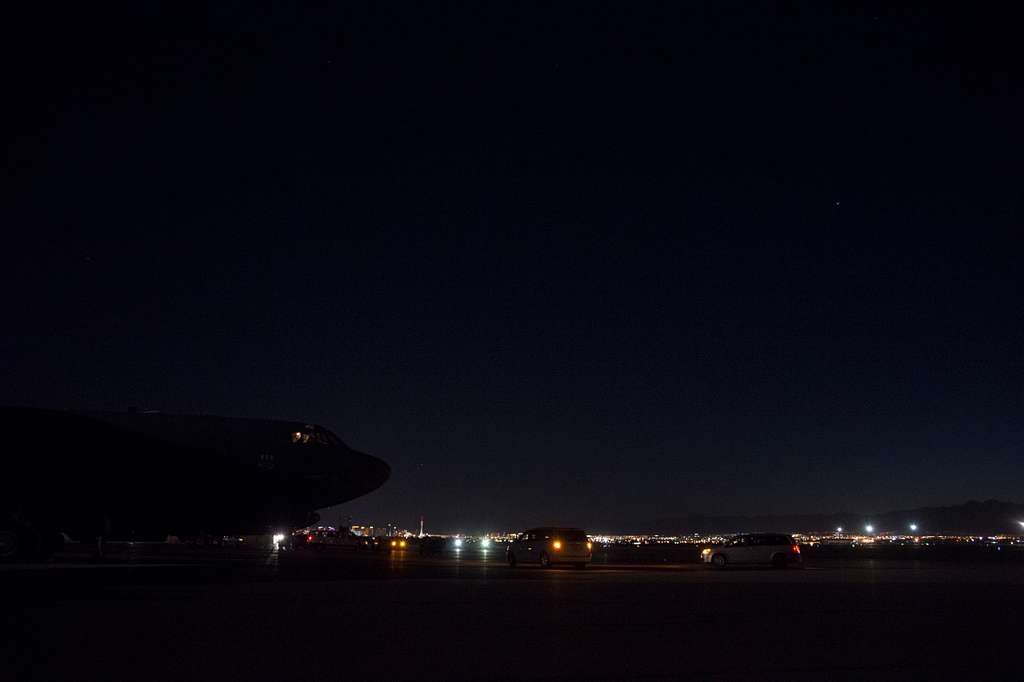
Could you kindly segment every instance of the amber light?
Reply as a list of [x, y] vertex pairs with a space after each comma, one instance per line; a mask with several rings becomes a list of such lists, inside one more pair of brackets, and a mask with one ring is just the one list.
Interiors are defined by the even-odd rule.
[[557, 541], [554, 541], [552, 547], [556, 550], [560, 550], [562, 546], [562, 544], [560, 541], [556, 540]]
[[800, 554], [800, 549], [798, 545], [794, 544], [792, 547], [792, 553], [795, 554]]
[[588, 541], [586, 545], [588, 550], [591, 550], [592, 548], [592, 542], [590, 542]]

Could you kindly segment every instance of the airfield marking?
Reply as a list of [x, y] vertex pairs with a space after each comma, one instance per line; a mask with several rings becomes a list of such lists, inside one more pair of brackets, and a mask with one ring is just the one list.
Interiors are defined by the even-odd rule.
[[0, 565], [0, 572], [58, 571], [71, 570], [110, 569], [166, 568], [173, 567], [189, 567], [198, 566], [202, 564], [182, 563], [132, 563], [76, 564], [22, 564]]

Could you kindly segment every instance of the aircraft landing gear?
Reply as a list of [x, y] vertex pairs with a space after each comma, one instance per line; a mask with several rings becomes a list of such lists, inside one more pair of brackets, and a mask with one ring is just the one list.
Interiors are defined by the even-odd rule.
[[0, 519], [0, 561], [46, 560], [63, 546], [63, 536], [55, 531], [40, 530], [30, 524], [8, 518]]
[[0, 560], [6, 560], [13, 559], [19, 556], [21, 552], [21, 540], [20, 535], [15, 529], [4, 524], [4, 528], [0, 528]]

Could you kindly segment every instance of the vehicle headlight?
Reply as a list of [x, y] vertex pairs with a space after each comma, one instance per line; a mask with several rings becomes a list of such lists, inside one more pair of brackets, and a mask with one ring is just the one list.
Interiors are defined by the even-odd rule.
[[706, 548], [702, 550], [702, 555], [705, 556], [710, 554], [712, 550], [710, 549], [712, 548]]
[[553, 548], [556, 550], [560, 550], [562, 546], [562, 542], [555, 540], [552, 544]]
[[400, 547], [404, 548], [406, 546], [406, 542], [407, 541], [403, 540], [399, 542]]
[[586, 544], [586, 546], [588, 550], [592, 550], [592, 542], [588, 541]]
[[397, 542], [394, 540], [393, 539], [390, 543], [390, 546], [393, 547], [397, 546]]

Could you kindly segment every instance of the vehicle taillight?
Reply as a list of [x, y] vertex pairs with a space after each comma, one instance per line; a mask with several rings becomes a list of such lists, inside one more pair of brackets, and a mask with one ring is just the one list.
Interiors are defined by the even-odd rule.
[[795, 543], [792, 547], [792, 553], [795, 554], [800, 554], [800, 549], [798, 545]]
[[312, 534], [307, 536], [307, 541], [309, 542], [313, 542], [315, 538], [316, 537]]

